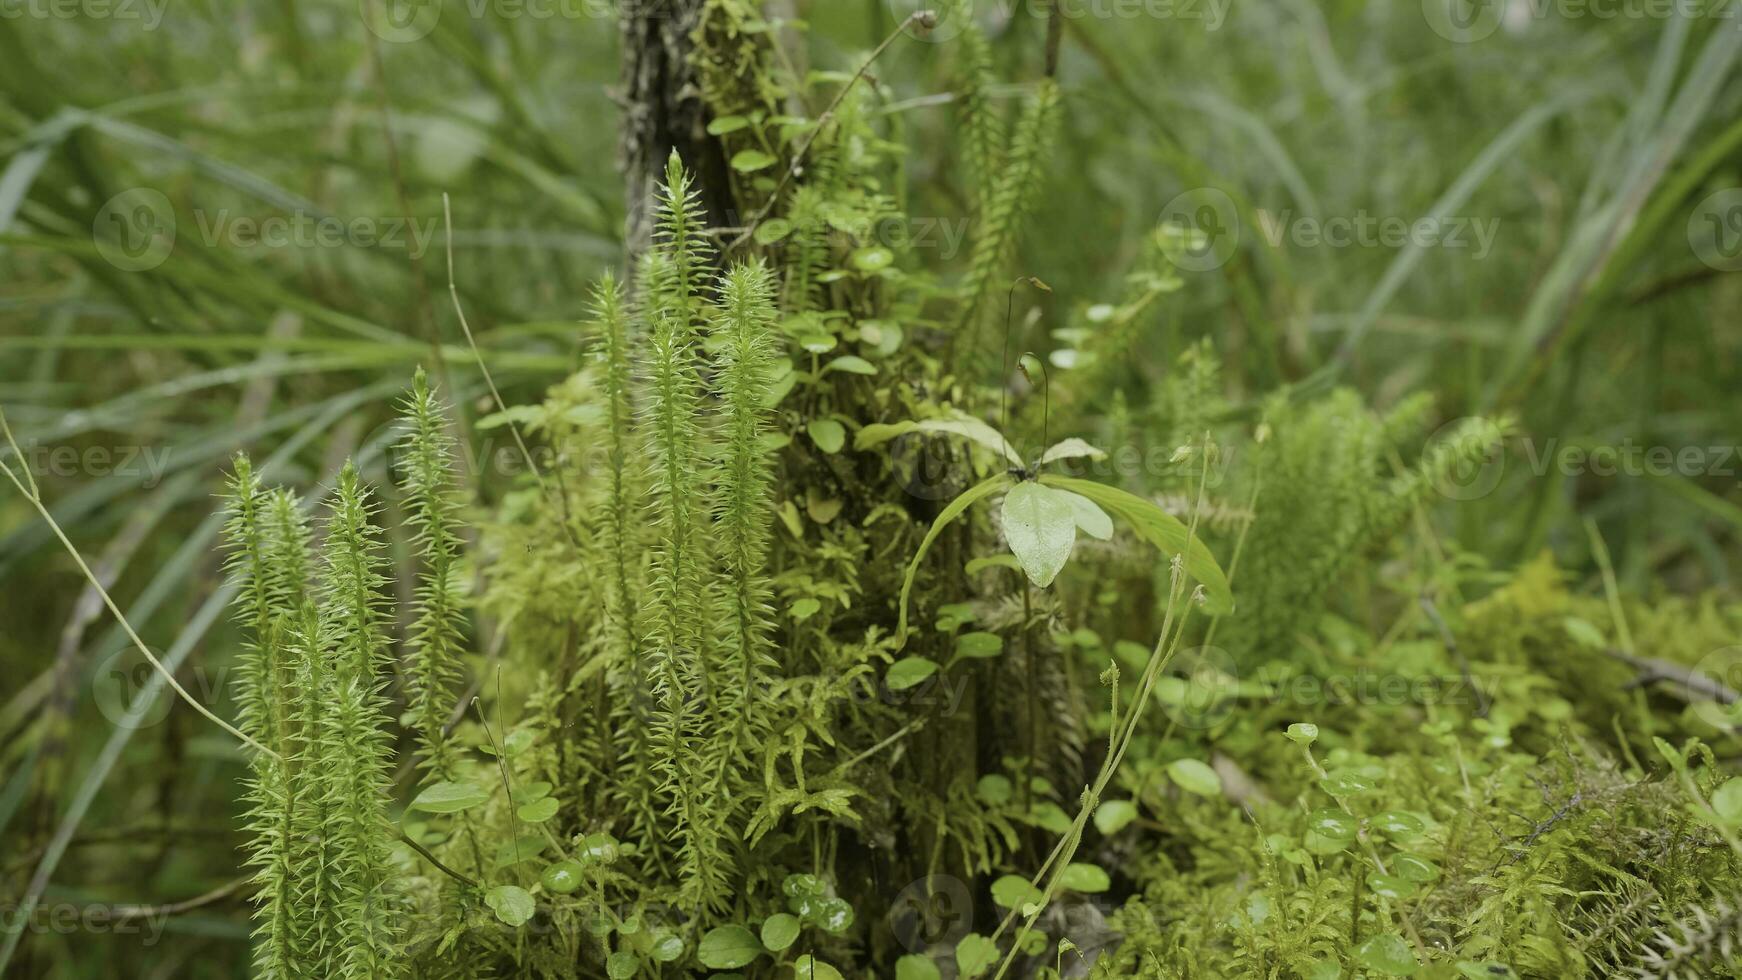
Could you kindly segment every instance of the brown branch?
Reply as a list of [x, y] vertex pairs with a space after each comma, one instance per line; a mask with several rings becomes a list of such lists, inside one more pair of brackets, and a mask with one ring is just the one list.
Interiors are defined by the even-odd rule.
[[1640, 657], [1615, 648], [1605, 648], [1602, 653], [1634, 668], [1638, 674], [1627, 686], [1633, 688], [1666, 681], [1677, 689], [1671, 692], [1691, 703], [1702, 700], [1711, 700], [1727, 705], [1736, 703], [1742, 696], [1718, 680], [1699, 673], [1688, 667], [1661, 659]]
[[438, 869], [458, 881], [475, 888], [479, 887], [478, 882], [451, 868], [442, 862], [423, 846], [402, 833], [399, 839], [415, 850]]
[[126, 921], [137, 918], [158, 918], [179, 914], [221, 901], [244, 888], [252, 879], [252, 875], [244, 875], [199, 896], [178, 902], [158, 905], [110, 905], [110, 912], [118, 921]]

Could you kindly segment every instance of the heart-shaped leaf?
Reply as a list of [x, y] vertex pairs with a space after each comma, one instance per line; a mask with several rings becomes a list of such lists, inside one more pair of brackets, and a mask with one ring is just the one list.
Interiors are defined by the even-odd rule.
[[1047, 486], [1079, 493], [1105, 509], [1114, 517], [1129, 524], [1137, 535], [1169, 556], [1182, 554], [1186, 572], [1205, 588], [1205, 612], [1213, 615], [1225, 615], [1234, 609], [1233, 597], [1225, 574], [1201, 539], [1193, 537], [1187, 526], [1151, 501], [1120, 489], [1085, 480], [1047, 474], [1039, 479]]
[[525, 889], [512, 885], [500, 885], [492, 888], [485, 894], [485, 903], [495, 914], [498, 919], [508, 925], [518, 927], [531, 919], [536, 912], [536, 905], [531, 895]]
[[1011, 489], [1004, 499], [1002, 510], [1005, 538], [1032, 583], [1041, 588], [1049, 586], [1069, 559], [1076, 537], [1076, 512], [1067, 498], [1051, 488], [1032, 481], [1022, 481]]

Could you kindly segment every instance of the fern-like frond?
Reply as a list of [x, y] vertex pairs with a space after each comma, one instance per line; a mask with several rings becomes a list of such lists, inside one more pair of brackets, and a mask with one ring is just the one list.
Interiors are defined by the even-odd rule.
[[409, 429], [404, 447], [407, 459], [403, 479], [408, 519], [416, 531], [414, 539], [421, 563], [416, 590], [416, 616], [408, 633], [407, 706], [423, 747], [421, 765], [443, 779], [452, 778], [457, 760], [444, 730], [456, 696], [464, 629], [459, 561], [461, 524], [452, 479], [453, 441], [445, 430], [445, 412], [421, 367], [416, 372], [412, 389], [402, 408]]
[[716, 251], [706, 235], [707, 221], [699, 190], [674, 149], [667, 161], [666, 180], [656, 203], [656, 222], [653, 248], [664, 260], [662, 273], [650, 283], [643, 283], [643, 288], [650, 288], [654, 304], [668, 311], [681, 311], [687, 323], [692, 325], [700, 319], [702, 302], [701, 292]]
[[734, 268], [721, 280], [721, 303], [712, 327], [725, 418], [716, 451], [717, 482], [713, 507], [720, 556], [719, 625], [726, 633], [721, 644], [726, 661], [728, 722], [734, 764], [763, 729], [757, 708], [766, 691], [766, 678], [779, 667], [770, 650], [771, 593], [766, 574], [772, 501], [771, 470], [763, 441], [767, 423], [776, 312], [773, 303], [774, 281], [767, 267], [759, 263]]
[[961, 70], [960, 123], [962, 128], [963, 166], [977, 209], [983, 214], [990, 208], [997, 188], [1005, 141], [1004, 122], [987, 94], [994, 81], [991, 49], [987, 38], [973, 17], [972, 3], [967, 0], [954, 0], [959, 8], [948, 16], [965, 26], [960, 36], [962, 61]]
[[698, 610], [707, 608], [706, 551], [703, 537], [702, 456], [699, 450], [701, 391], [695, 343], [686, 316], [671, 309], [657, 313], [651, 337], [646, 404], [654, 523], [656, 527], [648, 622], [646, 684], [657, 705], [650, 735], [653, 765], [676, 823], [673, 832], [686, 887], [699, 907], [711, 907], [723, 900], [726, 870], [719, 858], [718, 831], [714, 815], [704, 811], [695, 774], [701, 770], [695, 752], [698, 733], [708, 728], [697, 709], [718, 710], [706, 651], [710, 638]]
[[323, 557], [320, 593], [323, 628], [331, 629], [335, 661], [334, 677], [341, 682], [358, 677], [368, 679], [372, 690], [377, 690], [375, 677], [390, 664], [383, 628], [384, 585], [382, 546], [372, 522], [374, 508], [368, 488], [362, 484], [354, 465], [348, 461], [341, 471], [329, 513]]
[[957, 333], [966, 332], [975, 326], [1014, 256], [1023, 225], [1040, 188], [1041, 164], [1048, 158], [1056, 133], [1059, 110], [1059, 89], [1051, 78], [1043, 80], [1018, 117], [1000, 175], [982, 216], [981, 227], [975, 241]]

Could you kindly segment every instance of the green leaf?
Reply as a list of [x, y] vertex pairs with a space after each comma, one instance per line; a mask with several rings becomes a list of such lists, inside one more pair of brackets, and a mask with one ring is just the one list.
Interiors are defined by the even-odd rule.
[[1002, 507], [1003, 529], [1007, 542], [1033, 584], [1042, 589], [1050, 585], [1069, 559], [1076, 538], [1076, 517], [1071, 502], [1053, 489], [1031, 481], [1021, 481], [1006, 494]]
[[855, 449], [866, 450], [914, 431], [945, 433], [966, 438], [990, 450], [1015, 466], [1023, 466], [1022, 457], [997, 430], [979, 419], [961, 414], [952, 417], [915, 421], [911, 420], [895, 423], [876, 423], [864, 426], [855, 436]]
[[1393, 873], [1397, 876], [1419, 884], [1424, 884], [1437, 880], [1440, 876], [1440, 869], [1433, 861], [1412, 853], [1401, 853], [1394, 857], [1391, 865]]
[[640, 965], [639, 959], [634, 953], [626, 951], [618, 951], [611, 954], [607, 960], [607, 975], [610, 980], [628, 980], [634, 976], [638, 970]]
[[890, 266], [894, 260], [894, 254], [890, 249], [880, 246], [868, 246], [856, 250], [851, 257], [851, 261], [855, 268], [863, 272], [877, 272]]
[[1310, 745], [1318, 738], [1319, 730], [1316, 725], [1309, 723], [1293, 723], [1288, 728], [1285, 734], [1287, 738], [1299, 744]]
[[516, 788], [512, 795], [513, 802], [518, 806], [538, 801], [550, 795], [554, 787], [551, 782], [542, 780], [532, 782]]
[[770, 951], [778, 952], [787, 949], [797, 938], [801, 929], [801, 922], [797, 917], [788, 913], [778, 913], [767, 918], [761, 926], [760, 937], [763, 946]]
[[904, 576], [898, 600], [898, 618], [897, 635], [903, 643], [907, 635], [908, 601], [920, 564], [929, 548], [946, 527], [957, 519], [975, 502], [1009, 485], [1012, 478], [1007, 474], [1000, 473], [970, 488], [952, 500], [939, 514], [923, 539]]
[[1108, 511], [1113, 517], [1128, 523], [1139, 537], [1170, 556], [1183, 554], [1186, 573], [1204, 587], [1205, 595], [1205, 611], [1212, 615], [1225, 615], [1233, 610], [1233, 597], [1225, 574], [1201, 539], [1193, 537], [1186, 526], [1153, 502], [1120, 489], [1085, 480], [1044, 473], [1039, 479], [1043, 484], [1081, 494]]
[[1008, 873], [996, 880], [991, 887], [991, 896], [995, 904], [1003, 908], [1021, 910], [1025, 905], [1039, 903], [1043, 898], [1043, 892], [1032, 884], [1028, 878]]
[[1010, 780], [1002, 774], [992, 773], [981, 776], [976, 784], [976, 796], [984, 803], [991, 806], [1002, 806], [1009, 803], [1013, 797], [1013, 788]]
[[504, 840], [498, 845], [495, 857], [495, 867], [499, 869], [511, 867], [520, 863], [539, 858], [549, 845], [546, 839], [539, 835], [524, 835], [517, 838]]
[[1085, 533], [1099, 540], [1110, 540], [1115, 529], [1112, 520], [1098, 505], [1079, 494], [1061, 490], [1052, 491], [1059, 495], [1071, 505], [1076, 526]]
[[970, 933], [958, 942], [955, 953], [959, 976], [964, 980], [979, 976], [997, 960], [998, 952], [996, 945], [991, 939], [977, 933]]
[[1602, 649], [1608, 645], [1607, 640], [1599, 629], [1588, 621], [1577, 617], [1566, 617], [1563, 622], [1564, 629], [1570, 638], [1580, 645], [1592, 649]]
[[718, 117], [709, 122], [707, 129], [708, 134], [716, 136], [725, 135], [746, 128], [749, 124], [748, 119], [741, 115], [728, 115]]
[[1354, 955], [1357, 963], [1369, 969], [1387, 976], [1411, 976], [1420, 966], [1412, 949], [1403, 939], [1395, 934], [1380, 934], [1369, 939], [1356, 948]]
[[904, 658], [893, 663], [886, 672], [885, 683], [891, 691], [903, 691], [915, 686], [931, 676], [939, 669], [936, 663], [926, 658], [914, 656]]
[[554, 797], [547, 797], [527, 804], [517, 809], [517, 816], [520, 820], [530, 823], [540, 823], [550, 819], [555, 816], [559, 808], [559, 802]]
[[1322, 808], [1308, 813], [1307, 826], [1310, 831], [1332, 841], [1345, 842], [1354, 840], [1359, 830], [1359, 822], [1352, 814], [1337, 808]]
[[1058, 804], [1050, 801], [1040, 801], [1032, 805], [1029, 817], [1035, 825], [1056, 834], [1065, 834], [1072, 830], [1074, 823]]
[[850, 373], [862, 375], [874, 375], [878, 373], [876, 367], [864, 359], [854, 355], [845, 355], [834, 359], [823, 367], [823, 371], [844, 371]]
[[513, 885], [498, 885], [488, 890], [485, 895], [485, 903], [495, 914], [498, 919], [509, 926], [518, 927], [531, 919], [536, 912], [536, 904], [530, 894], [523, 888]]
[[546, 890], [558, 894], [571, 894], [581, 885], [583, 869], [579, 863], [571, 860], [563, 860], [554, 863], [547, 867], [541, 876], [541, 883]]
[[1135, 820], [1139, 814], [1136, 805], [1128, 800], [1109, 800], [1099, 805], [1094, 814], [1094, 822], [1098, 830], [1105, 835], [1115, 834]]
[[714, 928], [705, 935], [700, 944], [697, 955], [702, 965], [712, 969], [733, 969], [747, 965], [756, 959], [763, 950], [755, 934], [744, 926], [733, 924]]
[[792, 223], [786, 219], [778, 218], [771, 218], [761, 223], [753, 234], [753, 238], [758, 245], [769, 245], [781, 241], [792, 232]]
[[953, 660], [972, 659], [989, 659], [997, 656], [1003, 651], [1004, 645], [1003, 639], [998, 634], [982, 631], [972, 631], [956, 637]]
[[766, 168], [775, 163], [777, 159], [766, 152], [752, 148], [739, 151], [731, 157], [730, 166], [735, 170], [741, 172], [752, 172]]
[[1072, 437], [1064, 440], [1047, 449], [1043, 454], [1039, 462], [1042, 466], [1059, 460], [1077, 458], [1089, 458], [1098, 460], [1106, 458], [1106, 453], [1096, 448], [1079, 438]]
[[656, 935], [650, 950], [650, 957], [659, 962], [674, 962], [683, 956], [685, 946], [683, 938], [671, 932], [663, 932]]
[[1742, 776], [1730, 779], [1719, 787], [1712, 795], [1710, 803], [1713, 809], [1724, 824], [1730, 827], [1742, 826]]
[[459, 812], [482, 804], [488, 801], [490, 795], [488, 791], [474, 784], [454, 782], [440, 782], [423, 789], [412, 802], [409, 808], [431, 813], [450, 813]]
[[794, 964], [794, 980], [844, 980], [842, 974], [832, 966], [826, 963], [815, 960], [811, 955], [805, 955], [798, 958]]
[[826, 454], [835, 454], [843, 448], [845, 441], [845, 427], [839, 422], [832, 419], [813, 419], [807, 425], [807, 431], [813, 443]]
[[1111, 886], [1110, 877], [1106, 871], [1097, 865], [1090, 863], [1070, 863], [1060, 874], [1058, 882], [1060, 887], [1082, 893], [1100, 893], [1109, 890]]
[[1210, 766], [1199, 760], [1187, 758], [1176, 760], [1169, 765], [1167, 771], [1172, 781], [1189, 792], [1203, 796], [1212, 796], [1219, 795], [1222, 789], [1220, 777]]
[[609, 864], [617, 859], [620, 849], [618, 841], [608, 833], [596, 832], [585, 836], [578, 854], [586, 860]]
[[895, 980], [941, 980], [941, 973], [937, 966], [929, 957], [919, 954], [907, 954], [897, 960], [895, 968]]
[[1385, 811], [1371, 818], [1372, 826], [1391, 837], [1414, 837], [1422, 833], [1425, 828], [1423, 821], [1412, 814], [1401, 811]]
[[1370, 892], [1393, 901], [1399, 901], [1408, 897], [1416, 891], [1416, 884], [1404, 878], [1380, 873], [1376, 871], [1367, 875], [1366, 882]]
[[972, 559], [964, 567], [965, 573], [971, 577], [990, 568], [1006, 568], [1017, 571], [1021, 570], [1020, 564], [1012, 554], [1000, 554], [994, 556]]
[[805, 597], [797, 600], [790, 606], [788, 612], [792, 619], [799, 622], [803, 622], [820, 611], [821, 602], [813, 597]]

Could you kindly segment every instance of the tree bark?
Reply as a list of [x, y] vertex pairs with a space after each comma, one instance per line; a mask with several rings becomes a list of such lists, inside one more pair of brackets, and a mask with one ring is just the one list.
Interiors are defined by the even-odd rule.
[[622, 17], [621, 96], [623, 113], [619, 153], [626, 184], [625, 248], [631, 270], [651, 242], [655, 224], [655, 198], [662, 183], [666, 161], [673, 148], [694, 175], [711, 226], [732, 226], [738, 219], [727, 162], [719, 141], [706, 132], [709, 114], [702, 97], [698, 74], [692, 62], [696, 32], [706, 0], [627, 0]]

